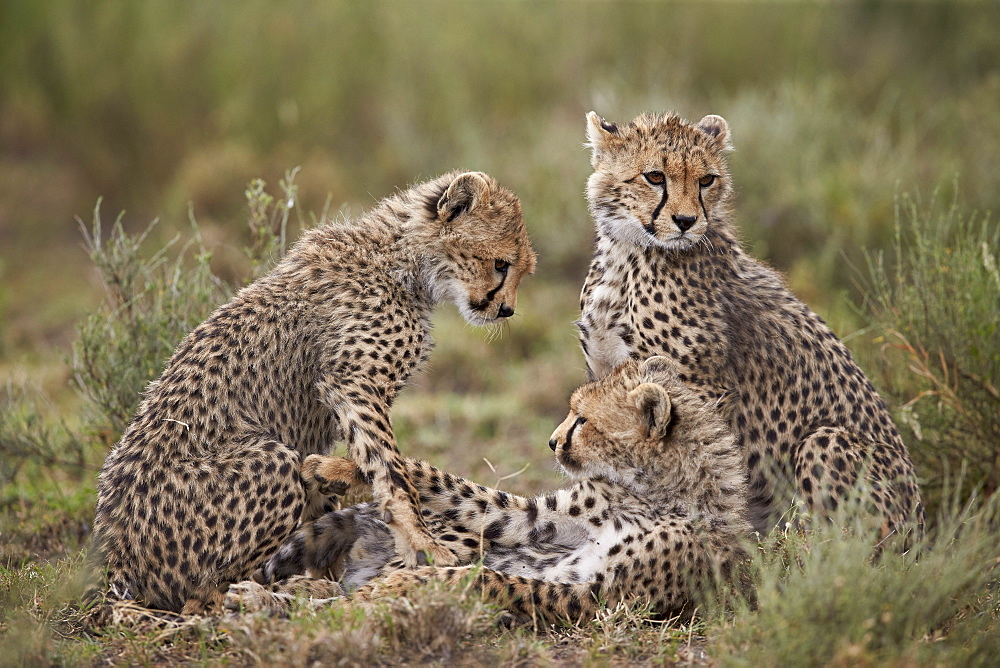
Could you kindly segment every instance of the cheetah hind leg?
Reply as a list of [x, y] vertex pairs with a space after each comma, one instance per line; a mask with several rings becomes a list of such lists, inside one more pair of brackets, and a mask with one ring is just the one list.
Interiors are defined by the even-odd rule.
[[[394, 488], [392, 497], [386, 501], [382, 521], [392, 530], [397, 552], [409, 566], [431, 563], [445, 566], [457, 563], [456, 555], [449, 549], [432, 541], [428, 543], [425, 535], [412, 529], [422, 523], [421, 517], [413, 514], [413, 506], [403, 490]], [[318, 455], [309, 455], [302, 464], [301, 473], [308, 490], [314, 490], [317, 494], [332, 493], [344, 493], [350, 488], [372, 490], [372, 484], [362, 476], [360, 469], [349, 458]], [[315, 520], [323, 511], [318, 512], [314, 510], [310, 513], [303, 512], [303, 524]], [[377, 539], [372, 545], [377, 546], [370, 552], [381, 553]], [[378, 561], [367, 558], [358, 562]], [[372, 570], [368, 567], [361, 569], [367, 572]], [[413, 557], [408, 560], [406, 555]]]
[[378, 518], [381, 514], [376, 503], [365, 503], [325, 514], [313, 522], [302, 525], [268, 560], [253, 579], [265, 585], [301, 574], [338, 581], [350, 592], [379, 574], [395, 556], [395, 543], [386, 525]]
[[810, 511], [818, 516], [839, 519], [846, 525], [859, 523], [863, 531], [876, 535], [880, 544], [898, 533], [907, 535], [913, 522], [910, 509], [917, 494], [911, 469], [901, 480], [891, 469], [890, 464], [901, 457], [889, 450], [889, 445], [864, 441], [851, 432], [843, 429], [825, 427], [817, 430], [804, 439], [794, 459], [795, 472], [798, 491]]
[[[414, 528], [423, 525], [422, 517], [414, 512], [415, 500], [408, 497], [404, 490], [396, 488], [392, 490], [392, 496], [384, 501], [383, 521], [392, 531], [397, 553], [408, 566], [417, 566], [429, 563], [446, 566], [457, 563], [456, 555], [447, 547], [428, 540], [429, 537]], [[360, 470], [351, 459], [319, 455], [310, 455], [303, 462], [301, 472], [308, 489], [339, 489], [345, 483], [350, 488], [372, 489], [373, 485], [363, 477]], [[303, 523], [315, 517], [308, 518], [304, 514]]]

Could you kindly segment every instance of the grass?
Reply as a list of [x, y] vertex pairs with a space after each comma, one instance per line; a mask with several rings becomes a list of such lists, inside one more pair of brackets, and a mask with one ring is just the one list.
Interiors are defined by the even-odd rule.
[[[997, 551], [997, 497], [987, 502], [977, 499], [964, 507], [953, 504], [934, 519], [930, 538], [906, 553], [885, 550], [873, 563], [870, 546], [862, 532], [851, 533], [828, 525], [804, 534], [790, 529], [777, 530], [760, 545], [755, 563], [759, 607], [752, 615], [743, 610], [721, 624], [715, 646], [722, 663], [734, 665], [932, 665], [989, 665], [1000, 635], [1000, 575]], [[851, 526], [850, 518], [843, 518], [837, 526]]]
[[[989, 507], [982, 497], [996, 488], [996, 225], [1000, 79], [995, 56], [996, 4], [793, 5], [631, 3], [486, 3], [474, 8], [455, 0], [411, 4], [248, 1], [235, 6], [150, 0], [125, 6], [9, 0], [0, 6], [0, 496], [0, 664], [241, 664], [344, 659], [349, 663], [658, 664], [682, 661], [882, 664], [987, 663], [982, 651], [997, 644], [996, 534], [972, 517]], [[431, 590], [369, 616], [342, 609], [222, 622], [94, 625], [93, 611], [79, 609], [97, 469], [142, 390], [182, 335], [239, 285], [259, 274], [303, 228], [317, 219], [360, 211], [393, 189], [460, 166], [489, 172], [519, 193], [540, 260], [537, 274], [524, 282], [517, 314], [499, 340], [488, 342], [446, 306], [435, 317], [437, 345], [429, 368], [399, 400], [392, 420], [405, 450], [459, 474], [529, 495], [560, 485], [546, 442], [585, 372], [571, 323], [591, 250], [592, 229], [581, 194], [588, 171], [582, 120], [589, 109], [621, 122], [642, 111], [673, 109], [690, 119], [719, 112], [733, 127], [737, 221], [751, 250], [786, 272], [793, 289], [841, 334], [894, 410], [932, 502], [933, 547], [867, 565], [865, 547], [838, 535], [770, 536], [759, 554], [761, 608], [659, 624], [643, 621], [641, 611], [620, 608], [580, 628], [504, 630], [474, 596]], [[126, 214], [102, 228], [100, 211]], [[945, 491], [963, 469], [969, 484]], [[934, 203], [906, 195], [938, 192]]]
[[427, 663], [455, 665], [512, 665], [546, 663], [565, 664], [627, 662], [661, 663], [703, 655], [705, 624], [676, 619], [670, 624], [649, 624], [641, 611], [623, 607], [609, 611], [590, 626], [507, 629], [497, 611], [470, 592], [449, 590], [431, 583], [404, 599], [388, 600], [365, 610], [341, 604], [318, 610], [300, 608], [281, 618], [265, 614], [234, 616], [218, 619], [167, 617], [123, 606], [112, 609], [67, 607], [66, 577], [79, 563], [67, 561], [45, 568], [29, 565], [12, 571], [0, 570], [5, 603], [15, 611], [2, 620], [8, 651], [2, 661], [15, 665], [46, 663], [85, 665], [98, 663], [178, 665], [185, 663], [291, 665], [319, 662], [352, 665]]

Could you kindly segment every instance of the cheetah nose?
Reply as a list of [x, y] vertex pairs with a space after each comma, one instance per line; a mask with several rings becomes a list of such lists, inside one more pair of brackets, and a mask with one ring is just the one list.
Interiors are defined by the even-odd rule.
[[685, 232], [693, 226], [697, 219], [697, 216], [693, 216], [677, 215], [675, 214], [671, 216], [675, 224], [682, 233]]
[[555, 451], [557, 447], [558, 442], [554, 439], [550, 439], [548, 443], [549, 446], [551, 450]]
[[509, 306], [502, 302], [498, 311], [497, 317], [506, 318], [512, 316], [515, 312], [513, 308]]

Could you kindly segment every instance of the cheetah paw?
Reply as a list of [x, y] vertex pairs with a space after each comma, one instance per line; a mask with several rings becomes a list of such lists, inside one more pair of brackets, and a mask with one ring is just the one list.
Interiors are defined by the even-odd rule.
[[344, 597], [345, 592], [339, 583], [322, 579], [316, 579], [301, 576], [291, 578], [282, 585], [277, 585], [284, 591], [274, 591], [256, 582], [246, 581], [231, 585], [223, 600], [223, 607], [228, 611], [236, 613], [248, 613], [267, 612], [285, 615], [294, 607], [297, 599], [303, 607], [315, 610], [328, 605], [333, 601]]
[[307, 488], [326, 496], [339, 495], [345, 494], [353, 482], [356, 475], [357, 469], [352, 461], [341, 457], [333, 457], [316, 454], [307, 456], [301, 467], [301, 474]]

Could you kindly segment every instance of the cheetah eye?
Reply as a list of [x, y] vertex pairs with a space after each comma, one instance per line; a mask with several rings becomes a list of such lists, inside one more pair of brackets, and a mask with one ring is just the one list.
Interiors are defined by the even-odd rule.
[[643, 173], [643, 176], [647, 182], [653, 185], [662, 185], [665, 180], [664, 173], [660, 171], [651, 171]]
[[583, 417], [584, 416], [580, 416], [575, 420], [574, 425], [574, 427], [579, 426], [581, 426], [587, 422], [587, 418]]
[[510, 263], [504, 260], [498, 259], [494, 262], [495, 270], [502, 273], [506, 273], [510, 265]]
[[708, 187], [713, 184], [717, 176], [710, 174], [704, 176], [699, 179], [699, 185], [703, 188]]

